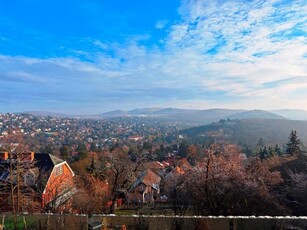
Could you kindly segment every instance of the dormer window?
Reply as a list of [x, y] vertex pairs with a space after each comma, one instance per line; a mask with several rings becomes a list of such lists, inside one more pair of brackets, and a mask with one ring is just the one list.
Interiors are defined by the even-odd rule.
[[54, 170], [55, 172], [55, 176], [59, 176], [63, 174], [63, 167], [61, 164], [60, 166], [56, 166]]

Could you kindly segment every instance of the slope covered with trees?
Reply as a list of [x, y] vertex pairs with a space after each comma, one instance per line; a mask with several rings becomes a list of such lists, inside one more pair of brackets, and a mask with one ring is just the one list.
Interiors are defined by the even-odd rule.
[[286, 143], [292, 130], [296, 130], [300, 138], [303, 143], [307, 143], [307, 121], [297, 121], [281, 119], [251, 119], [233, 120], [227, 119], [229, 120], [222, 120], [208, 125], [191, 128], [180, 132], [185, 135], [189, 138], [195, 139], [199, 139], [201, 142], [205, 139], [210, 139], [213, 141], [219, 140], [223, 140], [242, 145], [256, 147], [259, 139], [262, 139], [264, 145], [282, 145]]

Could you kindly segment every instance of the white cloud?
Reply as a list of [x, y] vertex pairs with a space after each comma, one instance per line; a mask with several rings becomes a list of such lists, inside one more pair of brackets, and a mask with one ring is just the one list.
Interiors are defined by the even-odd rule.
[[[86, 100], [106, 103], [106, 107], [119, 103], [118, 98], [123, 97], [122, 101], [129, 102], [131, 107], [151, 104], [159, 105], [202, 108], [206, 107], [249, 108], [292, 107], [304, 108], [306, 100], [301, 97], [307, 97], [307, 44], [306, 40], [307, 6], [304, 0], [299, 0], [283, 4], [276, 0], [261, 1], [257, 0], [252, 1], [184, 0], [180, 9], [183, 20], [170, 26], [168, 36], [164, 38], [162, 49], [157, 46], [146, 47], [140, 43], [149, 39], [150, 35], [137, 35], [129, 36], [124, 44], [112, 43], [106, 44], [98, 40], [94, 40], [93, 44], [102, 49], [96, 55], [93, 62], [82, 61], [75, 58], [60, 58], [40, 59], [21, 57], [0, 56], [0, 66], [5, 66], [5, 70], [0, 68], [0, 74], [21, 72], [20, 76], [45, 90], [48, 97], [55, 92], [67, 90], [67, 94], [63, 93], [56, 97], [60, 100], [66, 100], [64, 95], [68, 95], [68, 100]], [[169, 22], [160, 21], [156, 23], [156, 29], [164, 29]], [[292, 34], [295, 27], [305, 31], [305, 35], [297, 34]], [[49, 85], [45, 86], [43, 82], [32, 82], [38, 77], [48, 81]], [[111, 49], [112, 55], [108, 53]]]
[[158, 29], [163, 29], [167, 26], [168, 22], [167, 20], [159, 20], [161, 21], [157, 21], [155, 27]]
[[108, 47], [108, 45], [104, 43], [100, 42], [102, 41], [96, 40], [92, 42], [94, 43], [93, 44], [103, 49], [104, 50], [106, 50]]
[[[285, 93], [280, 97], [286, 97], [288, 93], [295, 93], [295, 90], [306, 87], [301, 81], [307, 77], [307, 62], [304, 56], [307, 52], [306, 41], [306, 35], [301, 37], [276, 35], [287, 29], [292, 29], [295, 25], [306, 22], [306, 5], [303, 0], [287, 5], [280, 4], [277, 9], [275, 5], [280, 1], [254, 1], [250, 2], [236, 1], [187, 1], [181, 8], [181, 12], [185, 19], [183, 23], [172, 27], [172, 33], [178, 36], [169, 36], [170, 42], [182, 48], [181, 52], [193, 50], [198, 56], [198, 70], [203, 73], [199, 78], [207, 89], [224, 91], [229, 95], [247, 97], [257, 95], [264, 95], [270, 98], [276, 96], [274, 88]], [[297, 76], [302, 76], [292, 83], [269, 88], [264, 85], [269, 82]], [[213, 48], [217, 49], [212, 53], [206, 51]], [[288, 15], [285, 19], [283, 15]], [[185, 28], [189, 25], [189, 29]]]

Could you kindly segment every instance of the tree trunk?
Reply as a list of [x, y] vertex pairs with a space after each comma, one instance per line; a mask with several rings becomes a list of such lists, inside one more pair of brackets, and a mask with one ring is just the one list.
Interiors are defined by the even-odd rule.
[[18, 217], [16, 211], [15, 202], [15, 198], [14, 196], [15, 194], [14, 189], [15, 191], [14, 184], [14, 180], [13, 171], [14, 173], [13, 164], [13, 160], [12, 153], [10, 153], [10, 173], [10, 179], [11, 199], [12, 209], [13, 217], [14, 229], [17, 230], [18, 228]]
[[27, 228], [27, 224], [26, 221], [25, 216], [23, 216], [24, 230], [25, 230], [29, 229]]
[[110, 214], [115, 214], [116, 210], [116, 198], [115, 196], [112, 200], [112, 203], [110, 207]]
[[20, 190], [21, 184], [21, 180], [20, 176], [21, 172], [19, 154], [17, 154], [17, 176], [16, 174], [17, 178], [16, 180], [17, 184], [17, 213], [20, 213], [21, 199], [21, 188]]
[[2, 220], [2, 224], [0, 226], [0, 230], [3, 230], [4, 228], [5, 215], [3, 213]]

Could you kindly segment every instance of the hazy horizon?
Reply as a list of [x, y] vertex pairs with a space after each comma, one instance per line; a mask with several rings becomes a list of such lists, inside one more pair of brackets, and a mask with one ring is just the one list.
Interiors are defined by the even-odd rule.
[[294, 113], [295, 116], [295, 112], [306, 112], [307, 115], [307, 110], [299, 109], [293, 109], [283, 108], [270, 110], [255, 108], [250, 109], [240, 108], [217, 108], [219, 107], [213, 108], [189, 108], [169, 107], [145, 107], [143, 108], [123, 109], [119, 109], [121, 108], [111, 110], [103, 111], [95, 113], [79, 113], [81, 114], [66, 112], [68, 113], [55, 111], [41, 110], [35, 110], [15, 111], [0, 111], [0, 114], [11, 113], [15, 114], [19, 113], [40, 114], [53, 114], [73, 116], [90, 116], [101, 115], [107, 113], [119, 111], [125, 112], [129, 112], [135, 110], [158, 109], [157, 110], [171, 109], [192, 110], [198, 111], [215, 110], [238, 110], [238, 114], [240, 110], [241, 111], [247, 111], [245, 112], [252, 111], [262, 111], [274, 113], [275, 112], [289, 112]]
[[286, 108], [307, 110], [307, 6], [306, 1], [274, 0], [263, 1], [259, 0], [223, 1], [174, 0], [166, 1], [159, 0], [137, 1], [104, 1], [90, 0], [85, 2], [80, 0], [70, 1], [43, 1], [31, 0], [1, 1], [0, 15], [0, 112], [46, 111], [58, 113], [84, 115], [96, 114], [119, 109], [124, 110], [151, 107], [198, 109], [216, 108], [273, 110]]

